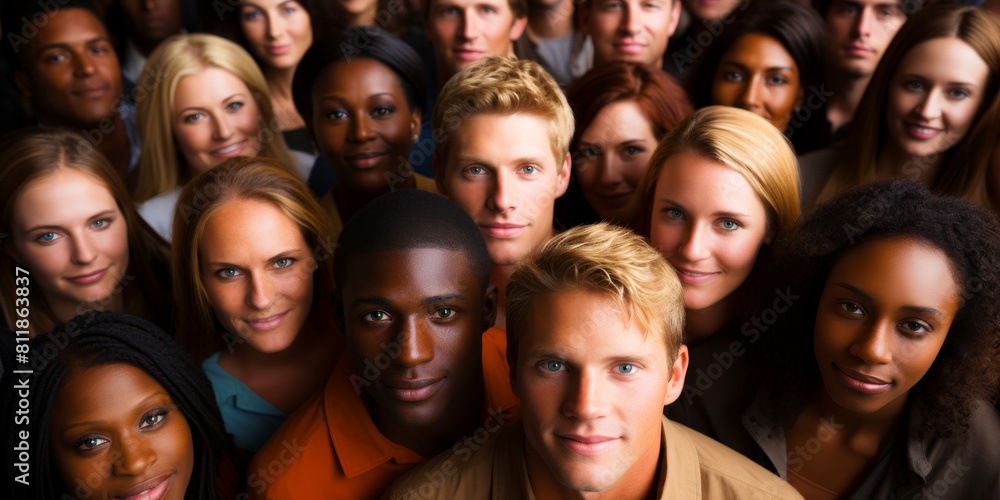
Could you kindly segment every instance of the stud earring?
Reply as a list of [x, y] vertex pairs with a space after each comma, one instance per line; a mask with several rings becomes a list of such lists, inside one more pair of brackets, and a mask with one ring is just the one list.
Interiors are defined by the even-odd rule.
[[412, 137], [412, 141], [413, 143], [417, 143], [419, 140], [419, 133], [415, 131]]

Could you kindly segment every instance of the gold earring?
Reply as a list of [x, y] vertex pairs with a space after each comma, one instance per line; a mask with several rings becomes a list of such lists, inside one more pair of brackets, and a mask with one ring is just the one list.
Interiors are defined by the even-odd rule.
[[413, 136], [412, 137], [412, 141], [413, 143], [417, 143], [419, 140], [419, 132], [414, 132]]

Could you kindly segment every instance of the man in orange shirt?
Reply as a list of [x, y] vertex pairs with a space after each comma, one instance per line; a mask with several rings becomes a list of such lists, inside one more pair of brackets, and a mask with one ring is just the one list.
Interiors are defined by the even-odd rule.
[[497, 299], [496, 287], [489, 284], [489, 254], [478, 227], [460, 207], [439, 196], [419, 190], [399, 190], [380, 197], [359, 211], [345, 227], [339, 239], [335, 267], [335, 307], [340, 328], [347, 337], [348, 349], [335, 367], [325, 389], [291, 415], [254, 458], [248, 470], [248, 492], [250, 499], [377, 498], [396, 476], [446, 450], [468, 456], [502, 426], [517, 416], [518, 403], [511, 390], [501, 339], [482, 333], [494, 323]]

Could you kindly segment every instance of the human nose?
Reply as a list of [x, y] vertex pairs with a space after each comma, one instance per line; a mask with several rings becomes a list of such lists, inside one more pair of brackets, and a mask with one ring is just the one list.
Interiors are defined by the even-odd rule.
[[403, 329], [399, 335], [399, 355], [397, 359], [398, 364], [409, 367], [420, 365], [434, 359], [434, 348], [430, 333], [426, 330], [427, 326], [417, 314], [404, 320]]
[[751, 76], [743, 87], [739, 97], [738, 107], [755, 112], [760, 108], [762, 99], [762, 83], [760, 78], [756, 76]]
[[278, 16], [266, 15], [267, 37], [271, 40], [279, 39], [285, 30], [284, 21]]
[[228, 117], [223, 113], [219, 113], [214, 116], [214, 124], [215, 126], [213, 131], [215, 141], [225, 141], [232, 137], [234, 133], [234, 128], [230, 122]]
[[87, 51], [84, 51], [77, 54], [75, 72], [77, 77], [85, 77], [93, 75], [96, 71], [96, 67], [92, 55], [87, 53]]
[[871, 8], [863, 8], [859, 14], [854, 24], [854, 35], [859, 38], [866, 38], [870, 37], [873, 23], [873, 13]]
[[622, 5], [622, 10], [619, 28], [622, 33], [633, 35], [640, 33], [642, 31], [641, 18], [627, 3]]
[[707, 258], [711, 252], [711, 244], [705, 230], [695, 223], [692, 223], [687, 230], [685, 235], [686, 237], [681, 243], [677, 253], [688, 262], [696, 262]]
[[94, 244], [89, 235], [79, 235], [73, 239], [71, 257], [74, 263], [80, 265], [85, 265], [94, 261], [97, 255]]
[[156, 460], [156, 456], [155, 449], [142, 437], [129, 434], [124, 434], [117, 437], [118, 445], [116, 450], [117, 454], [112, 463], [112, 473], [119, 476], [137, 476], [143, 474]]
[[920, 117], [925, 120], [929, 120], [937, 118], [941, 113], [941, 94], [936, 90], [930, 89], [923, 97], [915, 110]]
[[566, 416], [581, 420], [591, 420], [602, 416], [605, 403], [605, 391], [602, 385], [602, 378], [600, 374], [595, 374], [588, 370], [581, 370], [572, 377], [571, 385], [564, 401], [562, 410]]
[[619, 184], [622, 180], [621, 170], [614, 157], [612, 151], [606, 150], [603, 155], [597, 166], [598, 172], [598, 182], [603, 185], [612, 186]]
[[463, 40], [472, 40], [476, 38], [480, 32], [480, 25], [479, 21], [475, 15], [470, 15], [465, 12], [460, 13], [462, 26], [459, 32]]
[[263, 273], [251, 273], [250, 288], [248, 289], [246, 298], [247, 304], [257, 310], [266, 310], [273, 301], [274, 291], [274, 285], [270, 277]]
[[358, 143], [362, 143], [374, 138], [373, 130], [367, 116], [363, 113], [355, 113], [351, 119], [349, 140]]
[[891, 345], [892, 331], [893, 326], [890, 321], [881, 321], [874, 324], [859, 338], [850, 346], [850, 353], [864, 362], [869, 365], [886, 364], [892, 361]]
[[489, 209], [502, 214], [506, 213], [514, 209], [514, 203], [512, 195], [512, 187], [513, 179], [511, 179], [502, 171], [495, 174], [493, 181], [493, 191], [487, 201]]

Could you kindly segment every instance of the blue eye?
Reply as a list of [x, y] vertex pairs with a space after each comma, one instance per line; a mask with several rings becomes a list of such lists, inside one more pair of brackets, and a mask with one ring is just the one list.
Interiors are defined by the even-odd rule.
[[564, 367], [563, 363], [554, 360], [550, 360], [545, 362], [543, 366], [545, 370], [554, 372], [559, 371]]
[[633, 373], [636, 369], [634, 365], [626, 363], [624, 363], [616, 366], [616, 371], [621, 374], [629, 374]]
[[235, 101], [237, 102], [232, 102], [227, 105], [226, 108], [230, 110], [236, 110], [241, 108], [245, 105], [241, 102]]
[[53, 232], [47, 232], [43, 233], [36, 238], [37, 241], [45, 243], [53, 241], [58, 238], [57, 234]]
[[669, 208], [664, 210], [664, 212], [669, 218], [676, 219], [683, 219], [683, 214], [680, 210]]
[[275, 261], [275, 267], [280, 268], [285, 268], [291, 266], [294, 261], [294, 259], [285, 257], [287, 258], [282, 258]]
[[729, 219], [724, 220], [720, 221], [720, 227], [725, 230], [730, 231], [737, 229], [739, 225], [736, 221]]
[[227, 279], [235, 277], [239, 275], [239, 273], [236, 269], [232, 268], [225, 268], [218, 271], [218, 275], [223, 278]]
[[626, 155], [630, 156], [634, 156], [639, 154], [644, 151], [643, 150], [643, 149], [636, 146], [627, 146], [624, 151]]
[[523, 172], [527, 174], [533, 174], [537, 172], [537, 167], [530, 165], [528, 165], [522, 168]]

